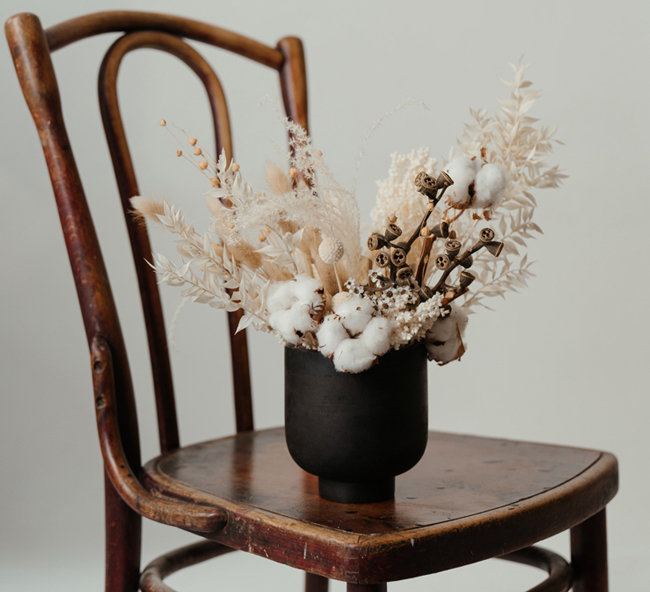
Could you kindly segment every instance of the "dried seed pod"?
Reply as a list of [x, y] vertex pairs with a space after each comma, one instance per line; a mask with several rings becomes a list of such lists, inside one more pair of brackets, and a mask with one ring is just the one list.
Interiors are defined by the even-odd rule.
[[382, 251], [382, 252], [377, 253], [375, 257], [375, 262], [378, 267], [383, 268], [387, 267], [390, 263], [390, 259], [387, 253]]
[[402, 229], [394, 223], [390, 223], [387, 228], [385, 233], [385, 237], [388, 241], [392, 241], [399, 237], [402, 233]]
[[334, 265], [341, 259], [344, 253], [344, 249], [343, 244], [340, 240], [333, 237], [324, 237], [318, 248], [318, 252], [320, 257], [324, 263]]
[[436, 193], [438, 189], [436, 179], [424, 172], [420, 172], [415, 179], [415, 185], [419, 192], [425, 195], [430, 199], [435, 198]]
[[472, 273], [462, 270], [459, 276], [459, 282], [461, 288], [467, 288], [476, 278]]
[[480, 232], [479, 237], [482, 242], [487, 243], [491, 241], [493, 241], [495, 235], [494, 231], [490, 228], [483, 228]]
[[387, 240], [386, 242], [385, 237], [377, 233], [373, 233], [368, 239], [367, 246], [370, 251], [375, 251], [387, 245]]
[[459, 252], [462, 245], [460, 241], [455, 239], [448, 239], [445, 244], [445, 251], [448, 256], [451, 260], [455, 259]]
[[450, 176], [446, 172], [442, 171], [439, 175], [436, 182], [438, 188], [444, 189], [454, 184], [454, 182]]
[[418, 291], [417, 293], [419, 297], [421, 302], [425, 301], [432, 297], [434, 293], [432, 289], [426, 286], [422, 286]]
[[431, 233], [430, 229], [426, 226], [423, 226], [420, 231], [420, 235], [424, 237], [426, 237], [430, 235]]
[[446, 270], [450, 266], [451, 262], [450, 257], [446, 254], [439, 254], [435, 260], [435, 267], [441, 270]]
[[470, 268], [473, 264], [473, 257], [470, 255], [459, 261], [460, 265], [466, 269]]
[[485, 247], [493, 256], [498, 257], [504, 246], [503, 242], [497, 241], [491, 241]]
[[404, 266], [397, 271], [396, 276], [396, 280], [398, 285], [406, 285], [410, 283], [410, 280], [413, 274], [412, 269], [408, 266]]
[[390, 258], [391, 262], [396, 266], [399, 267], [403, 266], [406, 262], [407, 253], [404, 249], [397, 247], [391, 251]]
[[434, 225], [431, 229], [432, 235], [438, 238], [447, 238], [449, 235], [449, 224], [445, 221], [443, 221], [438, 224]]

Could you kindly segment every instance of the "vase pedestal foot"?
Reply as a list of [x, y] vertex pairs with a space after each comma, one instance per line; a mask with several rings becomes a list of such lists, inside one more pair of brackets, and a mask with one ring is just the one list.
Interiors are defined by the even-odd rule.
[[390, 500], [394, 498], [395, 484], [395, 477], [390, 477], [375, 481], [359, 482], [343, 482], [319, 477], [319, 494], [321, 498], [331, 501], [342, 503], [366, 503]]

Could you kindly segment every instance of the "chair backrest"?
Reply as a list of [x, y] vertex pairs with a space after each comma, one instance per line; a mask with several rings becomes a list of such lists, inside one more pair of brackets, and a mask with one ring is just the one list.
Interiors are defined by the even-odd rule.
[[[92, 14], [64, 22], [44, 30], [37, 16], [26, 13], [16, 15], [7, 21], [5, 28], [21, 87], [37, 128], [50, 174], [77, 291], [90, 350], [97, 352], [100, 343], [108, 347], [113, 369], [115, 404], [114, 417], [104, 418], [115, 425], [129, 465], [136, 470], [140, 465], [139, 435], [133, 389], [124, 341], [105, 266], [63, 119], [58, 87], [51, 59], [51, 53], [76, 41], [102, 33], [125, 32], [106, 52], [99, 74], [99, 98], [102, 117], [124, 212], [138, 279], [148, 339], [155, 394], [161, 451], [165, 452], [179, 447], [179, 440], [168, 348], [160, 299], [155, 274], [145, 261], [152, 254], [146, 227], [134, 221], [129, 200], [139, 192], [119, 109], [116, 88], [117, 75], [123, 56], [137, 48], [153, 48], [167, 52], [179, 58], [197, 74], [207, 91], [212, 114], [218, 154], [223, 148], [228, 158], [232, 158], [232, 145], [227, 105], [218, 77], [202, 56], [181, 38], [193, 39], [234, 52], [278, 71], [285, 109], [289, 118], [307, 129], [307, 101], [305, 64], [301, 40], [294, 37], [282, 38], [275, 49], [232, 32], [200, 22], [174, 16], [132, 11], [110, 11]], [[237, 431], [253, 430], [251, 390], [246, 335], [245, 331], [235, 334], [240, 314], [229, 312], [229, 321]], [[101, 374], [102, 368], [97, 366], [94, 373]], [[104, 403], [95, 401], [99, 409]]]

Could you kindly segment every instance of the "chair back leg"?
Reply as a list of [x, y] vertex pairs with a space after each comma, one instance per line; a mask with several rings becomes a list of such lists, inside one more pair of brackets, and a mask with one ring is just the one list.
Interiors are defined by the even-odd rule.
[[328, 586], [329, 580], [326, 578], [315, 574], [309, 573], [305, 573], [305, 592], [328, 592]]

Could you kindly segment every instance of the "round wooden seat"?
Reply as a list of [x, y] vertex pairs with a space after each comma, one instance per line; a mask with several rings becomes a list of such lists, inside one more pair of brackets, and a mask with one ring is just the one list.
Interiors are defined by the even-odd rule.
[[178, 449], [154, 459], [144, 467], [144, 484], [157, 494], [206, 504], [225, 510], [228, 522], [222, 530], [204, 537], [327, 577], [350, 582], [368, 583], [393, 581], [445, 570], [521, 549], [574, 526], [601, 510], [617, 491], [617, 465], [615, 457], [605, 452], [514, 441], [430, 432], [426, 455], [414, 469], [397, 478], [395, 500], [369, 504], [339, 504], [319, 498], [316, 477], [302, 471], [292, 460], [285, 445], [283, 428], [261, 431], [243, 433]]

